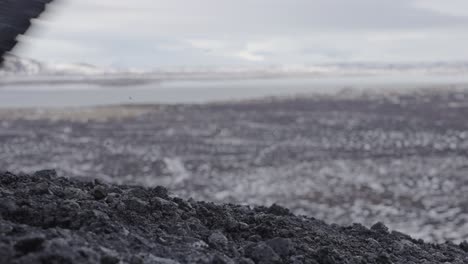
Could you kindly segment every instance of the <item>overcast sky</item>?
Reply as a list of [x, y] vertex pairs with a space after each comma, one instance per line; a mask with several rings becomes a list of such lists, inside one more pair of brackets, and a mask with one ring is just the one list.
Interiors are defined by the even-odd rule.
[[50, 62], [82, 62], [105, 66], [138, 67], [225, 65], [315, 64], [339, 62], [369, 62], [457, 61], [468, 60], [468, 0], [130, 0], [62, 0], [57, 4], [50, 6], [48, 15], [36, 22], [38, 26], [22, 39], [24, 44], [14, 51], [18, 55]]

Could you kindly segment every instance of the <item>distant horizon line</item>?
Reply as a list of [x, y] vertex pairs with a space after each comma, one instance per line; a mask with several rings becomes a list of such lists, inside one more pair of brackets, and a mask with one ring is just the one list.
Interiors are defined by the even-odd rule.
[[236, 68], [240, 67], [245, 68], [256, 68], [287, 67], [292, 67], [299, 66], [297, 67], [332, 66], [350, 66], [354, 65], [373, 66], [407, 66], [430, 65], [455, 65], [468, 64], [468, 59], [452, 60], [446, 60], [442, 59], [438, 60], [419, 60], [397, 61], [387, 61], [367, 60], [345, 61], [306, 63], [268, 63], [220, 64], [184, 64], [162, 65], [157, 65], [145, 67], [125, 66], [107, 64], [99, 64], [82, 61], [74, 61], [64, 62], [66, 61], [43, 60], [32, 58], [24, 57], [12, 54], [8, 54], [5, 59], [7, 61], [12, 58], [34, 62], [44, 65], [78, 65], [99, 68], [112, 68], [118, 70], [132, 69], [139, 70], [156, 70], [162, 68], [223, 68]]

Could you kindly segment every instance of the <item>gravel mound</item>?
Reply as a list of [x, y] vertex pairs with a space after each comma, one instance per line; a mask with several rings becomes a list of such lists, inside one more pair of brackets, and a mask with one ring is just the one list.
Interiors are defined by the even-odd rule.
[[277, 205], [252, 208], [245, 206], [229, 204], [221, 205], [171, 197], [164, 187], [145, 188], [138, 186], [123, 186], [106, 184], [98, 181], [82, 181], [57, 177], [55, 171], [40, 171], [32, 175], [16, 175], [6, 172], [0, 174], [0, 255], [3, 263], [100, 263], [105, 264], [128, 263], [132, 264], [155, 263], [165, 264], [188, 263], [308, 263], [319, 264], [342, 263], [468, 263], [468, 244], [428, 244], [396, 231], [390, 232], [385, 225], [378, 223], [369, 229], [359, 224], [345, 227], [327, 224], [313, 218], [293, 215], [286, 209]]

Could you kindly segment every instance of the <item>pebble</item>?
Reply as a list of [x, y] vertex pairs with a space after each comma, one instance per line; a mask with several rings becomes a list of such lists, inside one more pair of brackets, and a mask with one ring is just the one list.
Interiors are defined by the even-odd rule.
[[106, 198], [107, 194], [107, 193], [106, 189], [102, 186], [101, 185], [97, 185], [91, 190], [91, 194], [96, 200], [100, 200]]
[[132, 197], [125, 200], [124, 201], [125, 204], [127, 209], [140, 213], [144, 213], [147, 212], [148, 207], [148, 203], [137, 198]]
[[387, 234], [389, 233], [389, 231], [388, 227], [383, 224], [384, 223], [379, 222], [375, 224], [371, 227], [371, 230], [377, 232]]
[[28, 237], [20, 239], [19, 241], [15, 243], [14, 248], [19, 251], [23, 253], [27, 253], [34, 252], [41, 250], [43, 248], [43, 244], [45, 240], [44, 237], [40, 236], [30, 236], [32, 237]]
[[270, 240], [266, 241], [266, 244], [272, 248], [279, 256], [283, 257], [283, 258], [288, 256], [291, 255], [294, 250], [294, 247], [290, 239], [280, 238], [275, 238]]
[[220, 232], [216, 231], [218, 232], [214, 232], [209, 236], [208, 241], [211, 245], [217, 248], [226, 248], [228, 245], [228, 240], [225, 235]]
[[49, 185], [47, 182], [39, 182], [41, 183], [37, 183], [32, 189], [31, 187], [31, 193], [40, 195], [45, 194], [50, 194]]
[[258, 262], [267, 263], [275, 263], [280, 261], [280, 256], [274, 252], [274, 250], [264, 242], [261, 242], [251, 246], [248, 246], [245, 250], [246, 255], [258, 263]]

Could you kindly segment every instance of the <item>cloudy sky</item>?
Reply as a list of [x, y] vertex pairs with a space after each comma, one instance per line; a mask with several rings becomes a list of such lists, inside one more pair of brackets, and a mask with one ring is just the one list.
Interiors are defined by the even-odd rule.
[[37, 26], [28, 36], [22, 38], [23, 44], [14, 51], [18, 55], [50, 62], [82, 62], [105, 66], [136, 67], [231, 65], [315, 64], [341, 62], [403, 62], [426, 61], [457, 61], [468, 60], [468, 0], [462, 0], [160, 0], [61, 0], [49, 8], [49, 14], [36, 22]]

